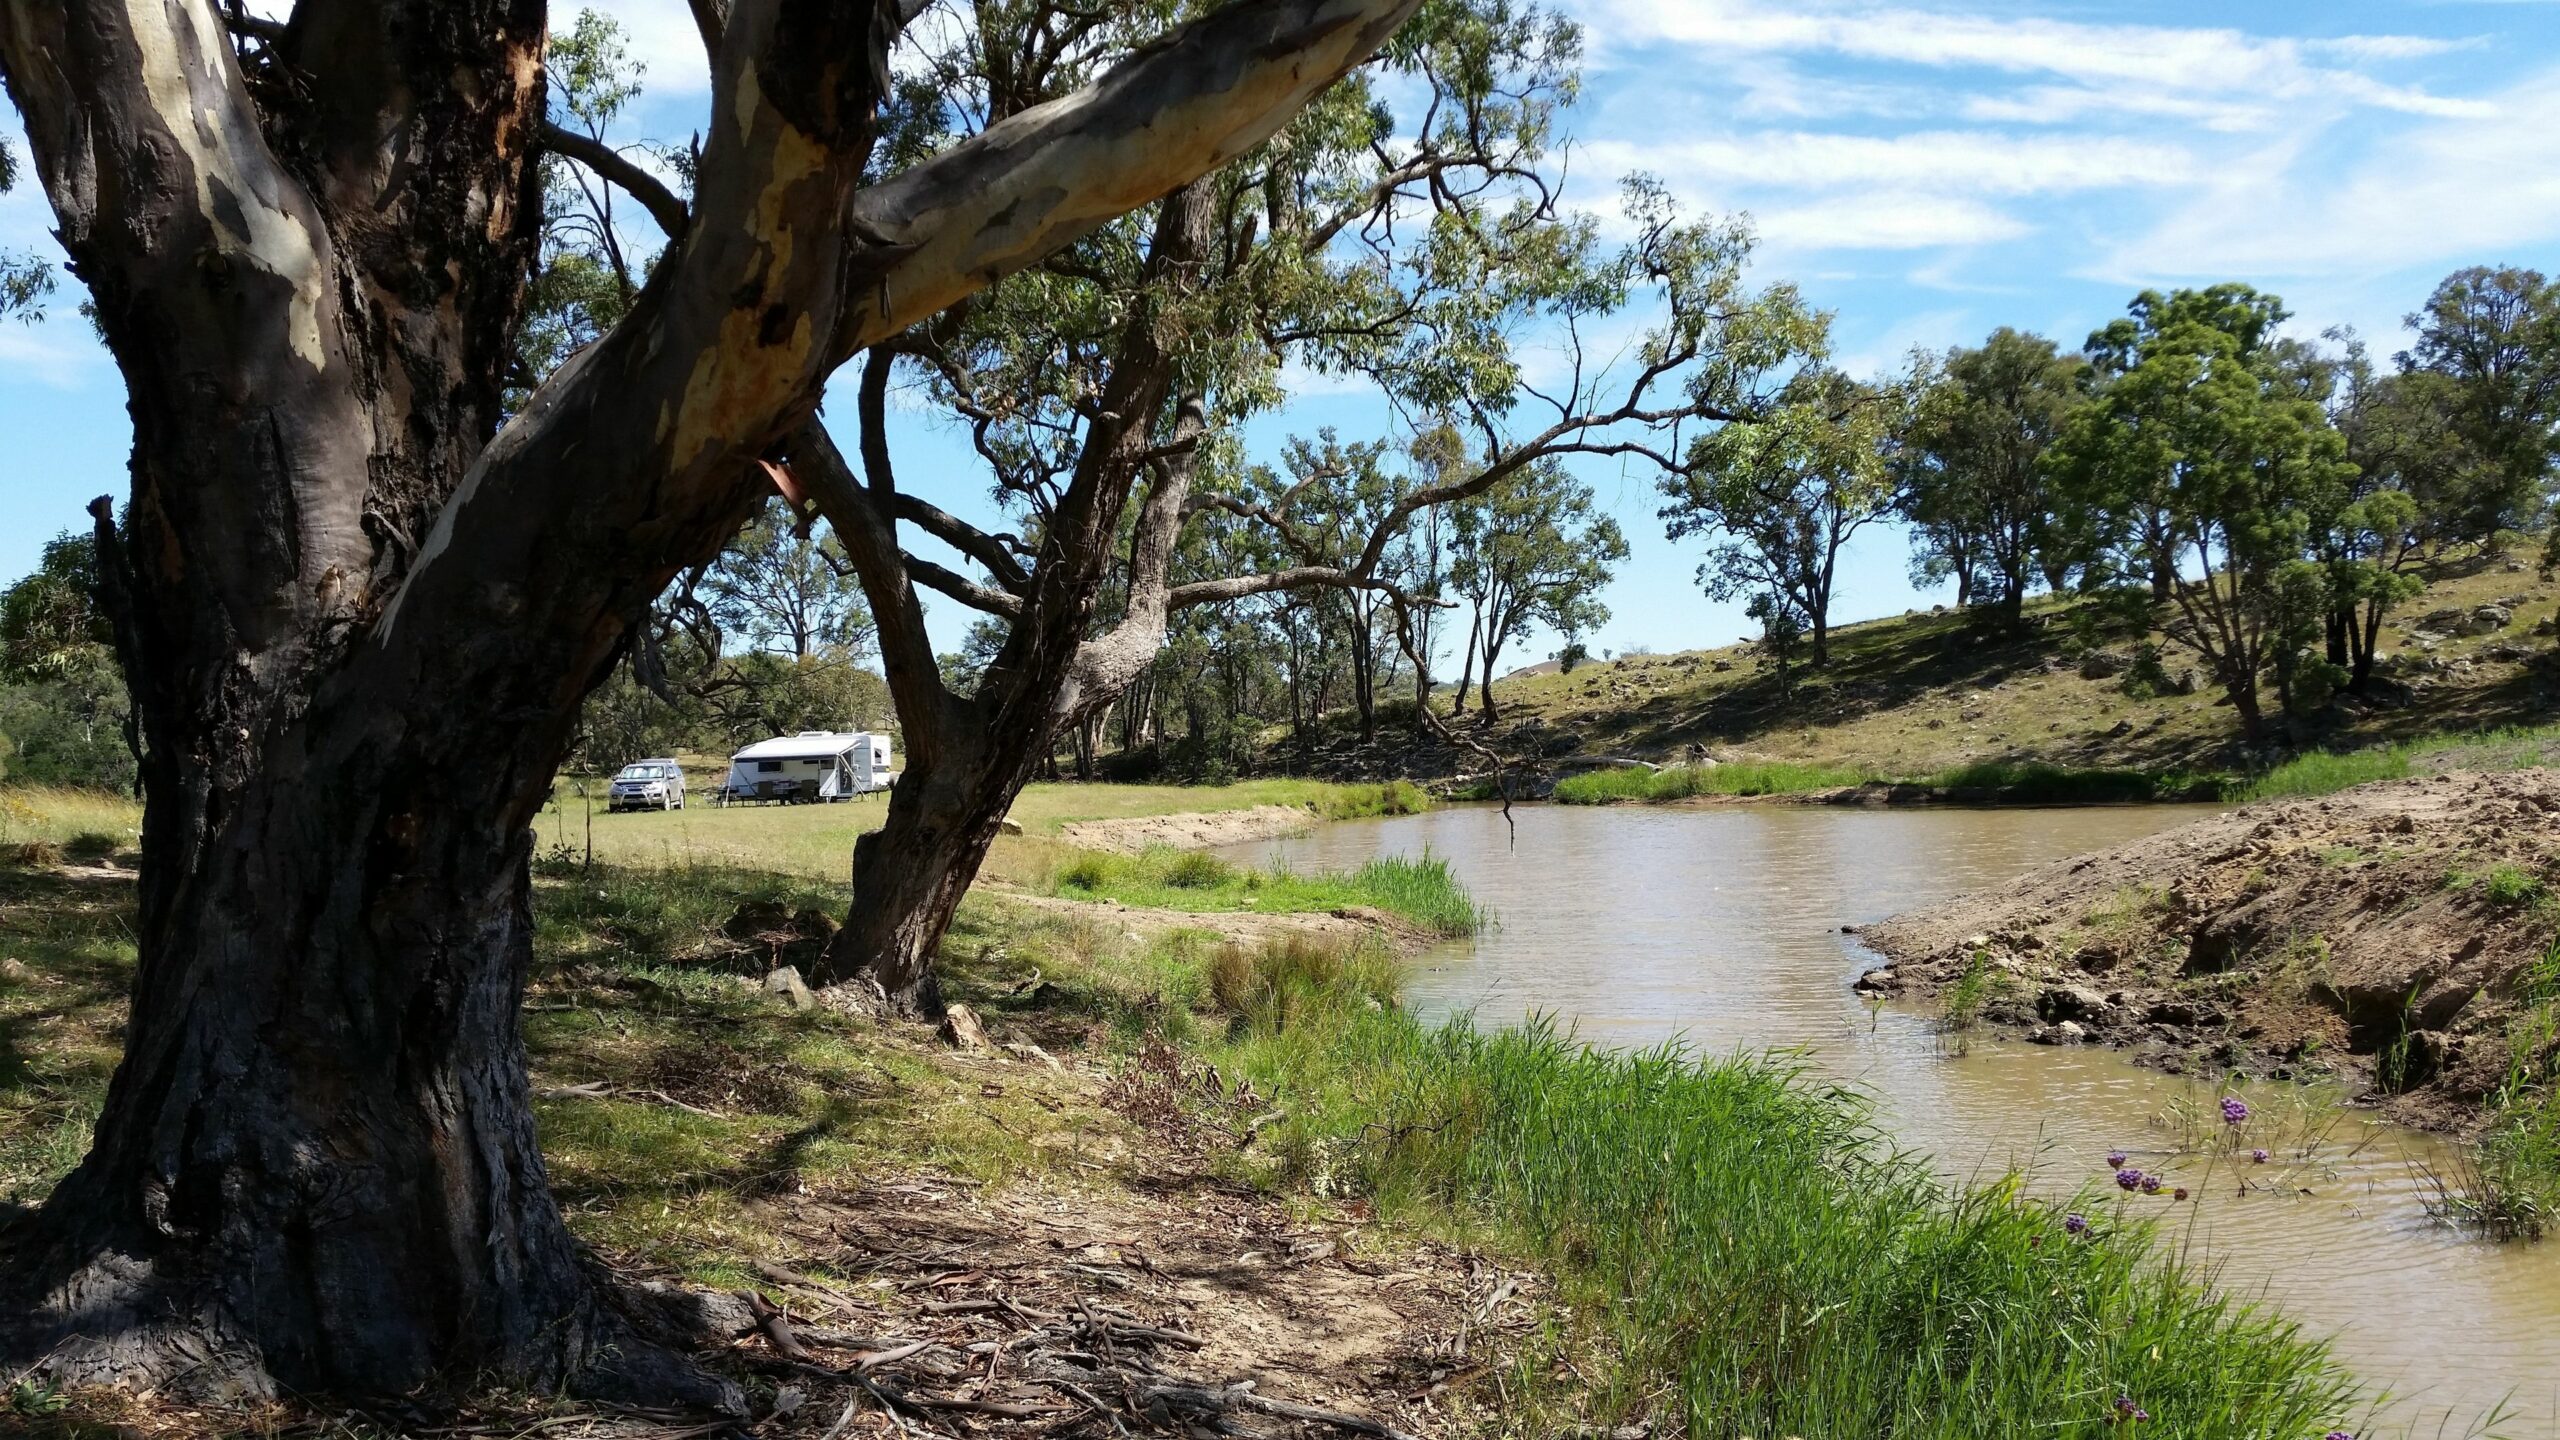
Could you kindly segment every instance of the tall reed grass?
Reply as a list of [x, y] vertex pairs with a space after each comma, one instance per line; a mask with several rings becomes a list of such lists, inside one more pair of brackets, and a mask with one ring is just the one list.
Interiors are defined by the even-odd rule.
[[1263, 913], [1321, 911], [1364, 906], [1389, 913], [1436, 935], [1458, 937], [1477, 933], [1490, 918], [1439, 857], [1381, 857], [1348, 871], [1298, 872], [1284, 868], [1265, 870], [1237, 866], [1199, 852], [1158, 845], [1133, 856], [1090, 852], [1076, 853], [1050, 870], [1049, 892], [1076, 899], [1112, 899], [1131, 906], [1198, 913], [1251, 909]]
[[2299, 755], [2263, 773], [2235, 797], [2245, 801], [2320, 796], [2361, 784], [2427, 773], [2507, 770], [2560, 763], [2560, 724], [2448, 734], [2345, 752], [2316, 751]]
[[1862, 1098], [1779, 1060], [1703, 1061], [1669, 1047], [1634, 1053], [1591, 1050], [1543, 1022], [1487, 1035], [1460, 1024], [1429, 1030], [1395, 1010], [1341, 1007], [1250, 1028], [1224, 1058], [1294, 1113], [1279, 1150], [1320, 1185], [1366, 1193], [1383, 1207], [1524, 1252], [1556, 1274], [1560, 1297], [1615, 1367], [1597, 1386], [1607, 1421], [1670, 1410], [1689, 1436], [2120, 1437], [2119, 1401], [2148, 1413], [2142, 1432], [2191, 1440], [2315, 1436], [2349, 1420], [2361, 1400], [2323, 1348], [2276, 1315], [2209, 1294], [2199, 1279], [2151, 1253], [2133, 1202], [2084, 1197], [2079, 1228], [2011, 1182], [1952, 1189], [1878, 1139]]

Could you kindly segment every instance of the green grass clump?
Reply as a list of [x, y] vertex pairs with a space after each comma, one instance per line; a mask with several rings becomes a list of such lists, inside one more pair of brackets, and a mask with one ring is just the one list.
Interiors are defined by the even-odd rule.
[[1945, 991], [1941, 1001], [1941, 1029], [1952, 1034], [1967, 1033], [1977, 1026], [1985, 1008], [2001, 987], [2005, 975], [1990, 964], [1987, 952], [1976, 949], [1969, 959], [1964, 973]]
[[2357, 785], [2424, 774], [2521, 769], [2560, 763], [2560, 724], [2452, 734], [2346, 752], [2308, 752], [2269, 770], [2231, 797], [2244, 801], [2321, 796]]
[[1625, 767], [1589, 771], [1559, 780], [1553, 798], [1567, 804], [1602, 804], [1626, 801], [1659, 803], [1703, 795], [1758, 796], [1830, 789], [1859, 784], [1873, 778], [1870, 772], [1846, 767], [1803, 763], [1746, 761], [1710, 766], [1676, 766], [1653, 770]]
[[1384, 1210], [1461, 1233], [1544, 1265], [1608, 1373], [1586, 1376], [1602, 1420], [1674, 1408], [1689, 1435], [1963, 1437], [1994, 1435], [2111, 1436], [2115, 1396], [2146, 1408], [2161, 1435], [2224, 1437], [2317, 1435], [2347, 1418], [2359, 1398], [2322, 1347], [2266, 1311], [2208, 1293], [2201, 1280], [2149, 1251], [2139, 1199], [2084, 1197], [2093, 1233], [2068, 1234], [2061, 1209], [2026, 1198], [2017, 1181], [1954, 1189], [1879, 1140], [1861, 1097], [1778, 1062], [1699, 1060], [1670, 1046], [1632, 1054], [1586, 1048], [1543, 1022], [1487, 1035], [1460, 1024], [1430, 1030], [1391, 1008], [1301, 1012], [1294, 1025], [1250, 1024], [1219, 1058], [1291, 1113], [1271, 1147], [1296, 1176], [1319, 1189], [1370, 1195]]
[[1059, 864], [1049, 875], [1049, 893], [1077, 899], [1109, 899], [1134, 907], [1200, 913], [1252, 910], [1262, 913], [1325, 911], [1362, 907], [1388, 912], [1433, 933], [1455, 937], [1476, 933], [1487, 918], [1440, 858], [1382, 857], [1349, 871], [1300, 873], [1285, 869], [1261, 870], [1238, 867], [1198, 852], [1157, 845], [1132, 856], [1080, 852]]
[[1958, 793], [1976, 792], [2005, 803], [2066, 805], [2208, 801], [2221, 798], [2230, 784], [2224, 777], [2173, 771], [2152, 771], [2113, 767], [2074, 767], [2042, 762], [1984, 761], [1935, 772], [1918, 783]]
[[2370, 782], [2402, 778], [2412, 774], [2412, 761], [2408, 746], [2388, 746], [2341, 753], [2312, 751], [2278, 765], [2242, 788], [2236, 798], [2247, 801], [2320, 796]]
[[2493, 865], [2479, 880], [2478, 887], [2483, 898], [2495, 905], [2508, 908], [2524, 907], [2540, 902], [2547, 895], [2547, 885], [2541, 877], [2522, 867], [2511, 863]]
[[2526, 973], [2519, 988], [2517, 1013], [2508, 1026], [2509, 1063], [2506, 1076], [2489, 1101], [2490, 1120], [2475, 1143], [2458, 1201], [2463, 1212], [2496, 1235], [2538, 1237], [2560, 1222], [2560, 943], [2555, 943]]
[[1419, 813], [1432, 807], [1432, 799], [1429, 793], [1410, 780], [1396, 779], [1375, 785], [1346, 785], [1320, 796], [1312, 804], [1317, 813], [1326, 819], [1338, 820], [1385, 817]]
[[74, 844], [99, 855], [138, 844], [141, 815], [140, 803], [130, 796], [64, 786], [0, 784], [0, 847], [45, 846], [67, 849]]

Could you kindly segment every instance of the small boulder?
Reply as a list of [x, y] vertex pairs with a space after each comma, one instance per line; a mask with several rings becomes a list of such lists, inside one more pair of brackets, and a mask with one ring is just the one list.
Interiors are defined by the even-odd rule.
[[2081, 658], [2078, 669], [2082, 678], [2095, 681], [2116, 677], [2131, 667], [2131, 658], [2121, 653], [2105, 650], [2092, 650]]
[[28, 968], [18, 959], [12, 957], [0, 960], [0, 980], [15, 982], [25, 979], [28, 974]]
[[1008, 836], [1021, 836], [1025, 834], [1024, 825], [1008, 816], [1000, 821], [999, 833]]
[[1863, 972], [1854, 983], [1853, 988], [1866, 992], [1888, 992], [1899, 988], [1900, 982], [1897, 972], [1892, 967], [1880, 967]]
[[782, 1000], [791, 1010], [806, 1011], [815, 1008], [817, 1000], [796, 966], [783, 966], [767, 974], [762, 984], [764, 993]]
[[968, 1006], [956, 1004], [948, 1007], [939, 1028], [939, 1034], [944, 1043], [965, 1052], [983, 1052], [992, 1049], [992, 1044], [979, 1019]]
[[2479, 636], [2494, 633], [2506, 627], [2514, 619], [2512, 610], [2503, 605], [2490, 604], [2477, 607], [2463, 618], [2459, 633], [2468, 636]]
[[2064, 983], [2047, 986], [2038, 994], [2037, 1007], [2039, 1015], [2048, 1021], [2057, 1022], [2085, 1020], [2103, 1017], [2111, 1008], [2102, 994], [2087, 986]]

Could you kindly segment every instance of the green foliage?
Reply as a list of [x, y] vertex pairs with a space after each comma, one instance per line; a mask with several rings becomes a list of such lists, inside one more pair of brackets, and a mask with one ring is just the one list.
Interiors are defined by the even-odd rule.
[[[50, 262], [41, 255], [22, 251], [0, 250], [0, 317], [32, 321], [42, 318], [42, 303], [54, 288], [55, 280]], [[13, 142], [0, 137], [0, 195], [14, 189], [18, 179], [18, 162]]]
[[1592, 770], [1560, 779], [1553, 798], [1567, 804], [1600, 804], [1622, 801], [1666, 802], [1699, 795], [1760, 796], [1839, 788], [1872, 780], [1872, 772], [1845, 767], [1785, 762], [1736, 762], [1711, 766], [1677, 766], [1651, 770], [1632, 766]]
[[2536, 904], [2546, 897], [2549, 889], [2542, 877], [2515, 864], [2502, 863], [2493, 866], [2478, 879], [2477, 887], [2483, 899], [2502, 908], [2520, 908]]
[[1684, 468], [1659, 482], [1667, 502], [1661, 512], [1670, 540], [1699, 535], [1718, 536], [1698, 579], [1710, 598], [1775, 597], [1766, 616], [1792, 615], [1813, 633], [1812, 663], [1827, 664], [1827, 632], [1839, 552], [1858, 531], [1893, 514], [1896, 503], [1896, 450], [1912, 395], [1904, 385], [1865, 385], [1835, 370], [1817, 367], [1799, 371], [1749, 423], [1724, 425], [1693, 442]]
[[2479, 266], [2448, 275], [2409, 321], [2417, 334], [2406, 361], [2440, 418], [2433, 427], [2442, 452], [2433, 469], [2433, 506], [2446, 537], [2478, 543], [2491, 541], [2499, 532], [2538, 525], [2547, 505], [2546, 488], [2560, 439], [2560, 289], [2535, 270]]
[[1598, 597], [1629, 552], [1617, 522], [1595, 508], [1591, 487], [1574, 478], [1559, 461], [1548, 460], [1513, 471], [1485, 492], [1453, 507], [1450, 584], [1470, 605], [1476, 621], [1471, 633], [1480, 651], [1487, 694], [1503, 647], [1542, 626], [1566, 637], [1586, 633], [1607, 622], [1609, 611]]
[[112, 627], [98, 602], [95, 539], [90, 532], [67, 532], [45, 545], [37, 568], [0, 591], [0, 738], [0, 772], [24, 782], [129, 790], [136, 765], [125, 735], [130, 706], [122, 675], [112, 649]]
[[2440, 771], [2502, 770], [2549, 765], [2560, 759], [2560, 725], [2441, 735], [2422, 740], [2342, 752], [2310, 751], [2279, 764], [2238, 790], [2232, 798], [2247, 801], [2324, 795], [2356, 785]]
[[1985, 1007], [2005, 984], [2006, 975], [1991, 965], [1987, 952], [1978, 949], [1969, 956], [1965, 970], [1946, 990], [1941, 998], [1940, 1026], [1948, 1033], [1961, 1034], [1971, 1031], [1978, 1024]]
[[2287, 313], [2277, 299], [2237, 284], [2138, 296], [2129, 315], [2090, 337], [2092, 401], [2073, 416], [2054, 453], [2066, 489], [2087, 513], [2109, 517], [2106, 545], [2177, 608], [2168, 639], [2197, 655], [2234, 704], [2249, 741], [2261, 739], [2259, 685], [2271, 669], [2289, 686], [2295, 653], [2325, 612], [2316, 584], [2303, 569], [2315, 508], [2330, 502], [2353, 475], [2345, 443], [2323, 410], [2328, 373], [2299, 347], [2273, 338]]
[[1345, 820], [1414, 814], [1430, 809], [1433, 803], [1430, 794], [1410, 780], [1398, 779], [1377, 784], [1345, 786], [1322, 795], [1315, 804], [1316, 812], [1329, 820]]
[[2134, 1396], [2167, 1435], [2223, 1438], [2318, 1434], [2351, 1412], [2358, 1398], [2323, 1349], [2274, 1316], [2222, 1297], [2148, 1248], [2136, 1201], [2084, 1199], [2097, 1233], [2067, 1234], [2060, 1208], [2026, 1199], [2016, 1181], [1954, 1190], [1874, 1136], [1859, 1096], [1773, 1062], [1697, 1060], [1668, 1047], [1634, 1053], [1586, 1048], [1542, 1025], [1486, 1035], [1460, 1025], [1429, 1031], [1399, 1012], [1351, 1004], [1252, 1029], [1226, 1047], [1223, 1069], [1243, 1069], [1291, 1115], [1271, 1145], [1304, 1184], [1368, 1195], [1384, 1209], [1455, 1226], [1538, 1259], [1609, 1357], [1611, 1394], [1654, 1397], [1692, 1435], [2110, 1436], [2114, 1396]]
[[727, 635], [754, 648], [800, 659], [831, 652], [857, 661], [872, 648], [877, 630], [842, 544], [831, 534], [816, 537], [776, 496], [738, 533], [705, 574], [700, 588], [709, 612]]
[[1441, 859], [1383, 857], [1349, 871], [1304, 873], [1242, 869], [1198, 853], [1158, 845], [1133, 856], [1081, 853], [1057, 865], [1049, 877], [1051, 892], [1079, 899], [1108, 899], [1136, 907], [1197, 913], [1251, 909], [1259, 913], [1329, 911], [1361, 906], [1382, 911], [1436, 934], [1455, 937], [1476, 933], [1489, 919]]
[[2044, 459], [2082, 397], [2075, 382], [2080, 363], [2046, 338], [2001, 327], [1978, 348], [1950, 350], [1917, 399], [1898, 463], [1901, 511], [1914, 530], [1916, 584], [1956, 579], [1961, 602], [1996, 601], [2011, 624], [2019, 620], [2026, 594], [2040, 582], [2056, 586], [2082, 562], [2088, 538], [2053, 483]]
[[2536, 1237], [2560, 1221], [2560, 943], [2555, 943], [2523, 977], [2518, 989], [2517, 1011], [2508, 1028], [2509, 1065], [2490, 1103], [2490, 1119], [2475, 1145], [2474, 1175], [2467, 1207], [2495, 1232]]

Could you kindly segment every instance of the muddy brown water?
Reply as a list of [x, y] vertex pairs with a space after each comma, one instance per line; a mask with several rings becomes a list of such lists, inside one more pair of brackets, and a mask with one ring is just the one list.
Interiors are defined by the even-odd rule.
[[1496, 809], [1473, 807], [1323, 826], [1304, 836], [1223, 847], [1226, 858], [1306, 869], [1348, 867], [1382, 854], [1442, 856], [1498, 918], [1489, 934], [1430, 953], [1416, 967], [1409, 994], [1427, 1017], [1470, 1011], [1489, 1026], [1548, 1013], [1597, 1043], [1641, 1046], [1677, 1036], [1710, 1053], [1799, 1048], [1810, 1065], [1871, 1092], [1883, 1130], [1954, 1178], [1994, 1178], [2014, 1168], [2057, 1197], [2107, 1182], [2110, 1149], [2192, 1191], [2190, 1201], [2101, 1199], [2102, 1217], [2124, 1204], [2162, 1219], [2159, 1240], [2210, 1268], [2226, 1294], [2267, 1302], [2333, 1344], [2361, 1377], [2395, 1396], [2366, 1434], [2560, 1436], [2560, 1238], [2535, 1245], [2489, 1243], [2430, 1217], [2431, 1173], [2451, 1174], [2455, 1153], [2433, 1136], [2379, 1123], [2303, 1087], [2257, 1084], [2239, 1090], [2258, 1109], [2245, 1140], [2276, 1152], [2267, 1165], [2183, 1137], [2218, 1134], [2220, 1085], [2139, 1068], [2108, 1049], [2053, 1049], [1980, 1033], [1954, 1047], [1927, 1012], [1863, 1004], [1848, 983], [1878, 959], [1841, 930], [2194, 819], [2178, 807], [1871, 811], [1770, 805], [1711, 809], [1591, 808], [1516, 806], [1516, 838]]

